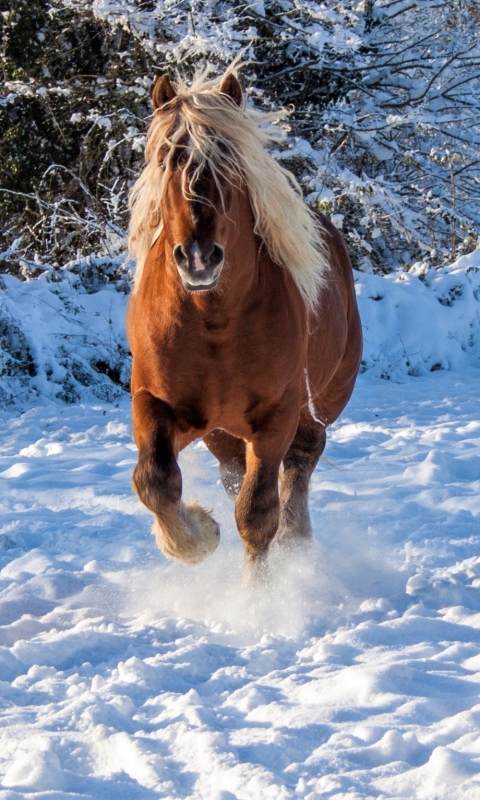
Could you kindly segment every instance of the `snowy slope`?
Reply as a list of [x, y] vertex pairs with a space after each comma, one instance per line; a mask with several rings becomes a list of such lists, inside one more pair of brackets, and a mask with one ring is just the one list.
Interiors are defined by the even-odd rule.
[[182, 456], [187, 492], [213, 508], [222, 528], [222, 544], [210, 561], [194, 569], [168, 564], [154, 546], [148, 514], [137, 504], [129, 485], [135, 454], [131, 440], [128, 404], [66, 407], [51, 403], [20, 414], [3, 414], [4, 439], [1, 448], [0, 692], [2, 697], [0, 747], [1, 800], [28, 798], [187, 798], [218, 800], [272, 798], [415, 798], [472, 800], [480, 795], [480, 557], [478, 536], [480, 451], [479, 371], [471, 368], [462, 373], [441, 371], [401, 383], [362, 376], [347, 412], [331, 431], [326, 456], [314, 475], [311, 494], [315, 536], [314, 558], [306, 564], [277, 565], [271, 591], [250, 595], [239, 587], [242, 552], [233, 524], [231, 504], [219, 486], [215, 462], [203, 446], [193, 447]]

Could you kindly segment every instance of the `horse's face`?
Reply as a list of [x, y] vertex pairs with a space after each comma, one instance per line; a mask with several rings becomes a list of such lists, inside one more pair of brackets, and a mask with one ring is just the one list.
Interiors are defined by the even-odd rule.
[[[179, 143], [169, 155], [161, 210], [165, 237], [172, 251], [174, 261], [184, 288], [189, 291], [206, 291], [214, 289], [218, 282], [224, 263], [226, 242], [233, 223], [232, 212], [234, 205], [234, 189], [227, 181], [219, 188], [206, 164], [199, 174], [195, 164], [188, 163], [188, 156], [185, 144]], [[153, 102], [156, 110], [175, 97], [175, 91], [166, 75], [156, 83], [153, 95]], [[220, 92], [227, 95], [239, 104], [241, 100], [241, 87], [234, 76], [228, 76], [220, 88]]]
[[[204, 291], [213, 289], [216, 285], [223, 267], [230, 208], [232, 204], [232, 191], [230, 187], [222, 187], [223, 201], [207, 166], [194, 182], [192, 178], [193, 169], [185, 166], [181, 148], [177, 148], [178, 152], [171, 153], [171, 169], [167, 180], [162, 203], [162, 214], [165, 236], [172, 250], [173, 258], [184, 288], [190, 291]], [[185, 185], [189, 188], [189, 193], [193, 199], [186, 198], [183, 189]]]

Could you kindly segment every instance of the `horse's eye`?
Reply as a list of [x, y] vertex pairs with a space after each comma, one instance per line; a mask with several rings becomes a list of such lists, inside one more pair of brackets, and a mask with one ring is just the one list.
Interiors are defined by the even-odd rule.
[[165, 172], [166, 168], [165, 162], [160, 162], [159, 166], [162, 171]]

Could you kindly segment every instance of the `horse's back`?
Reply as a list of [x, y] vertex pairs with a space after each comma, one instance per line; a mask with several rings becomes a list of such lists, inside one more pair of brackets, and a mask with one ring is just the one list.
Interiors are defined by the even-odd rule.
[[362, 332], [356, 299], [352, 266], [343, 238], [339, 232], [326, 217], [320, 214], [320, 221], [324, 231], [329, 257], [330, 271], [319, 291], [319, 299], [315, 311], [311, 315], [309, 323], [310, 334], [309, 338], [307, 366], [310, 389], [315, 407], [321, 419], [327, 424], [331, 424], [339, 415], [347, 403], [352, 393], [361, 360], [362, 348]]

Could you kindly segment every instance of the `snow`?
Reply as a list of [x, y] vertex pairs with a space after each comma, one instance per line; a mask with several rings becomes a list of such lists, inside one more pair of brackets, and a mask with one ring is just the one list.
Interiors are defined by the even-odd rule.
[[109, 375], [116, 373], [121, 384], [128, 384], [130, 363], [125, 333], [125, 313], [128, 290], [125, 280], [103, 285], [98, 277], [124, 259], [97, 258], [92, 257], [78, 261], [71, 269], [55, 270], [51, 268], [34, 280], [21, 281], [10, 275], [0, 277], [0, 403], [6, 406], [19, 401], [29, 404], [38, 396], [72, 402], [82, 399], [112, 401], [123, 392], [110, 381]]
[[139, 504], [129, 485], [137, 454], [131, 436], [129, 399], [118, 390], [112, 403], [76, 382], [82, 401], [69, 406], [56, 399], [69, 353], [90, 365], [91, 351], [73, 343], [75, 332], [88, 320], [91, 349], [107, 347], [108, 335], [120, 340], [125, 295], [108, 286], [76, 296], [66, 277], [49, 285], [48, 278], [21, 283], [10, 277], [4, 301], [35, 358], [37, 402], [9, 404], [1, 411], [0, 486], [0, 800], [84, 798], [191, 798], [195, 800], [282, 800], [288, 798], [471, 800], [480, 796], [480, 561], [478, 530], [480, 510], [479, 250], [441, 271], [422, 266], [384, 278], [359, 272], [355, 275], [365, 334], [363, 371], [347, 410], [329, 432], [328, 447], [310, 483], [314, 546], [307, 555], [286, 562], [273, 550], [271, 586], [249, 590], [242, 586], [242, 548], [233, 520], [233, 506], [221, 487], [216, 462], [200, 441], [181, 454], [185, 495], [213, 509], [222, 531], [220, 547], [208, 561], [192, 569], [167, 562], [155, 546], [149, 513]]
[[154, 545], [149, 517], [129, 488], [135, 458], [128, 403], [64, 406], [49, 402], [21, 413], [3, 412], [4, 437], [0, 452], [0, 502], [3, 514], [0, 541], [1, 800], [24, 798], [264, 798], [475, 798], [480, 792], [480, 555], [478, 545], [480, 434], [478, 415], [479, 370], [466, 366], [462, 372], [442, 371], [398, 382], [362, 375], [346, 413], [331, 430], [327, 451], [312, 480], [311, 503], [315, 537], [313, 552], [305, 561], [286, 564], [273, 552], [274, 575], [270, 589], [251, 593], [241, 586], [242, 549], [233, 524], [232, 505], [220, 487], [215, 461], [200, 443], [181, 455], [187, 493], [213, 508], [222, 528], [222, 544], [210, 560], [193, 569], [167, 563]]
[[461, 257], [452, 265], [440, 270], [433, 269], [424, 264], [417, 264], [408, 272], [396, 272], [384, 277], [356, 272], [356, 285], [364, 333], [364, 348], [363, 361], [365, 369], [372, 369], [373, 374], [386, 378], [424, 374], [428, 371], [460, 367], [464, 364], [478, 365], [480, 332], [480, 248], [468, 256]]

